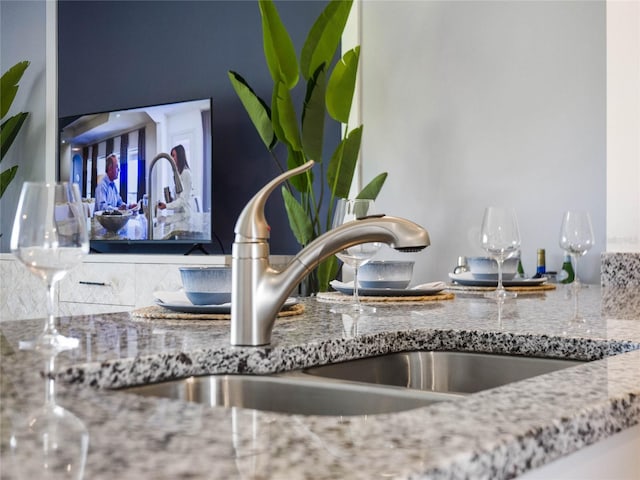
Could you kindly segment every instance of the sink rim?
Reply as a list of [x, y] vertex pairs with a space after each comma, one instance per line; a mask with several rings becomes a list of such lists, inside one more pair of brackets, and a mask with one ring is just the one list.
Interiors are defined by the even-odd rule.
[[[116, 391], [179, 401], [193, 402], [213, 407], [240, 408], [266, 412], [277, 412], [289, 414], [340, 416], [394, 413], [432, 406], [439, 403], [462, 399], [492, 389], [502, 387], [539, 376], [587, 363], [583, 360], [526, 355], [498, 352], [485, 352], [458, 350], [427, 350], [412, 349], [366, 356], [267, 374], [225, 372], [199, 375], [163, 380], [158, 382], [120, 387]], [[536, 362], [567, 364], [562, 367], [512, 380], [507, 382], [472, 391], [443, 390], [413, 387], [409, 385], [374, 382], [352, 378], [342, 378], [316, 374], [315, 370], [327, 369], [346, 364], [375, 361], [390, 357], [413, 356], [417, 355], [444, 356], [483, 357], [490, 360], [494, 357], [515, 360], [532, 360]], [[302, 403], [282, 398], [279, 390], [268, 390], [274, 386], [289, 390], [291, 396], [308, 396], [312, 391], [320, 392], [320, 397], [330, 391], [335, 397], [342, 393], [342, 398], [328, 397], [327, 401], [335, 410], [328, 414], [317, 400], [311, 407]], [[352, 412], [356, 411], [357, 402], [352, 399], [358, 395], [371, 396], [364, 399], [362, 410], [355, 413], [340, 413], [341, 406]], [[221, 400], [214, 395], [227, 388], [227, 398]], [[202, 386], [207, 382], [212, 393], [208, 393]], [[265, 395], [269, 398], [254, 400], [251, 395], [258, 397]], [[188, 384], [198, 383], [189, 393]], [[398, 403], [382, 407], [385, 401]], [[406, 407], [411, 402], [420, 403]], [[318, 414], [314, 408], [323, 412]], [[368, 407], [375, 411], [367, 411]]]
[[[466, 396], [532, 379], [536, 377], [544, 375], [590, 363], [590, 361], [571, 358], [566, 358], [518, 354], [507, 352], [489, 352], [466, 350], [453, 350], [449, 349], [437, 350], [431, 349], [427, 350], [411, 349], [356, 358], [312, 366], [301, 369], [302, 374], [324, 379], [339, 380], [348, 382], [396, 388], [404, 390], [422, 391], [455, 394]], [[405, 385], [396, 385], [385, 383], [378, 383], [360, 379], [331, 376], [317, 373], [319, 371], [335, 369], [337, 367], [368, 363], [387, 358], [422, 356], [423, 355], [441, 357], [475, 357], [486, 360], [502, 360], [510, 359], [516, 362], [529, 361], [539, 364], [566, 364], [556, 368], [552, 368], [547, 371], [526, 375], [516, 379], [471, 391], [446, 390], [446, 391], [424, 389]]]
[[[116, 391], [144, 396], [203, 404], [212, 407], [250, 409], [264, 412], [306, 415], [337, 416], [353, 416], [398, 413], [404, 411], [427, 407], [434, 404], [464, 398], [464, 395], [435, 392], [414, 391], [403, 388], [343, 381], [310, 376], [297, 371], [290, 371], [277, 374], [261, 375], [235, 374], [224, 373], [193, 376], [159, 382], [119, 388]], [[237, 392], [231, 390], [224, 400], [224, 404], [209, 404], [207, 398], [194, 400], [180, 395], [184, 390], [173, 393], [173, 389], [183, 387], [187, 389], [189, 384], [198, 384], [206, 386], [211, 382], [222, 382], [221, 386], [226, 387], [225, 383], [248, 384], [287, 389], [303, 390], [298, 392], [298, 396], [310, 395], [314, 392], [335, 395], [344, 394], [347, 398], [330, 405], [339, 410], [327, 413], [328, 406], [320, 403], [310, 404], [299, 403], [295, 409], [290, 407], [270, 408], [234, 404], [234, 396]], [[360, 396], [365, 407], [349, 400], [354, 396]], [[390, 408], [386, 402], [397, 402]], [[262, 404], [270, 404], [271, 398]], [[362, 411], [354, 411], [358, 406]], [[249, 404], [255, 399], [249, 398]]]

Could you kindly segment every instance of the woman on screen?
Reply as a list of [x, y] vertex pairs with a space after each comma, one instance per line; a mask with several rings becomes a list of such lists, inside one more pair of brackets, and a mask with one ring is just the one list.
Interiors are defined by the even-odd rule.
[[192, 178], [190, 168], [188, 164], [184, 147], [180, 144], [172, 148], [171, 152], [171, 156], [177, 167], [183, 189], [182, 192], [176, 194], [176, 199], [169, 203], [159, 202], [158, 207], [160, 210], [169, 209], [182, 213], [186, 219], [190, 216], [191, 212]]

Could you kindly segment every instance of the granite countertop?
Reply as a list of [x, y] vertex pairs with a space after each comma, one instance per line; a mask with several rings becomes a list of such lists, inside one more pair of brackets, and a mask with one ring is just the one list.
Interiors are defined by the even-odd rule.
[[[575, 299], [566, 286], [550, 292], [523, 295], [502, 307], [471, 293], [457, 292], [454, 300], [413, 304], [385, 304], [373, 315], [354, 320], [329, 311], [330, 304], [305, 298], [305, 314], [276, 321], [271, 348], [229, 347], [229, 321], [137, 319], [127, 313], [60, 318], [59, 329], [80, 339], [80, 348], [58, 355], [57, 401], [84, 421], [91, 437], [84, 478], [97, 479], [253, 478], [298, 479], [370, 478], [378, 475], [396, 478], [511, 478], [640, 423], [640, 293], [637, 289], [607, 289], [591, 286], [580, 292], [578, 309], [583, 321], [574, 322]], [[401, 413], [345, 417], [291, 415], [241, 409], [215, 408], [109, 390], [118, 387], [206, 373], [240, 373], [265, 374], [383, 353], [415, 349], [464, 350], [571, 358], [596, 361], [460, 398]], [[31, 455], [12, 457], [8, 437], [13, 424], [43, 403], [45, 383], [40, 376], [44, 362], [37, 354], [18, 350], [18, 341], [37, 335], [43, 320], [0, 322], [1, 360], [2, 479], [12, 479], [14, 462], [32, 463]]]

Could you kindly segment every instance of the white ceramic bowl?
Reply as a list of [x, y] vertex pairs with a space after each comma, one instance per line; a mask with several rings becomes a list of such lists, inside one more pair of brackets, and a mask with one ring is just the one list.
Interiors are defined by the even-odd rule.
[[95, 212], [95, 217], [97, 220], [107, 231], [115, 233], [124, 227], [132, 216], [132, 211], [125, 211], [115, 210], [110, 212], [106, 211]]
[[415, 261], [397, 261], [392, 260], [388, 261], [371, 261], [358, 268], [358, 283], [363, 288], [379, 288], [402, 289], [406, 288], [409, 284], [412, 277], [414, 265]]
[[[468, 267], [473, 277], [479, 280], [497, 280], [498, 276], [497, 262], [492, 257], [468, 257], [467, 260]], [[502, 270], [503, 280], [511, 280], [517, 272], [518, 257], [512, 257], [504, 261]]]
[[232, 270], [230, 266], [213, 266], [201, 267], [196, 266], [192, 267], [180, 267], [180, 272], [185, 293], [191, 302], [195, 305], [216, 305], [231, 302], [231, 276]]

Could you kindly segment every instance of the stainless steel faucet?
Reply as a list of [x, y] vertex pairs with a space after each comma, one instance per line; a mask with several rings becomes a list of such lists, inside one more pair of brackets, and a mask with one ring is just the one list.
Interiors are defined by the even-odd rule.
[[175, 190], [176, 194], [180, 193], [184, 190], [182, 184], [177, 167], [173, 159], [169, 154], [161, 152], [154, 157], [150, 165], [148, 179], [148, 189], [147, 187], [149, 201], [148, 206], [149, 211], [147, 220], [148, 226], [147, 225], [148, 234], [147, 238], [150, 240], [153, 239], [153, 213], [155, 209], [153, 204], [152, 187], [152, 175], [153, 169], [158, 160], [164, 158], [169, 161], [173, 171], [175, 186]]
[[300, 251], [281, 272], [269, 265], [269, 227], [264, 216], [264, 207], [267, 199], [277, 186], [287, 179], [311, 168], [315, 162], [310, 161], [298, 167], [287, 171], [264, 186], [248, 203], [240, 214], [235, 227], [235, 238], [232, 251], [232, 281], [231, 330], [230, 341], [232, 345], [257, 346], [270, 344], [272, 331], [277, 314], [288, 297], [295, 288], [321, 261], [342, 250], [361, 243], [380, 242], [402, 251], [418, 251], [430, 245], [429, 235], [424, 228], [406, 219], [384, 216], [359, 219], [331, 230], [320, 236]]

